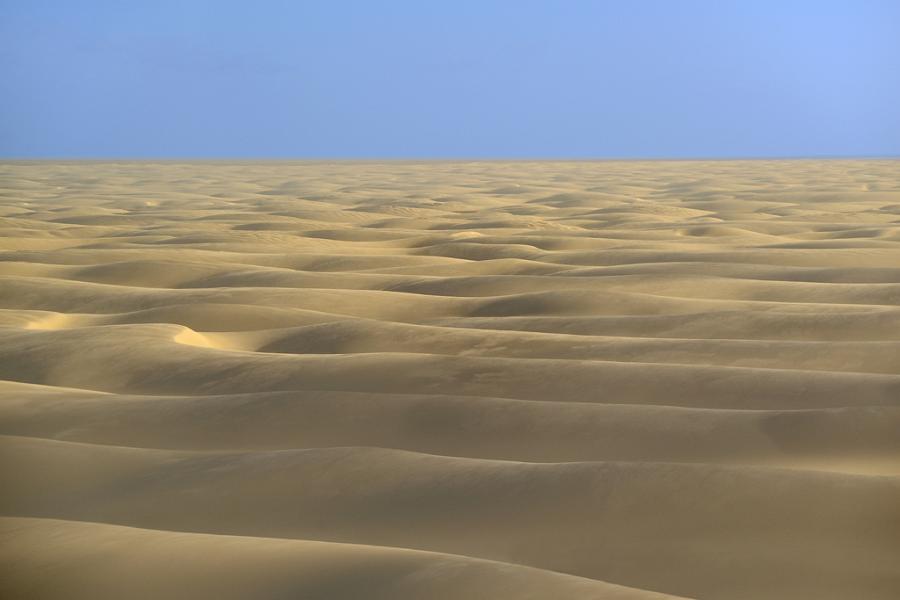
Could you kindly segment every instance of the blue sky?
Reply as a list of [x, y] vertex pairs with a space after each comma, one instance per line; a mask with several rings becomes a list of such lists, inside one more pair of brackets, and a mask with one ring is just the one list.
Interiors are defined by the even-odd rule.
[[609, 0], [414, 0], [231, 1], [227, 0], [0, 0], [0, 157], [43, 157], [504, 158], [758, 157], [779, 156], [900, 156], [900, 0]]

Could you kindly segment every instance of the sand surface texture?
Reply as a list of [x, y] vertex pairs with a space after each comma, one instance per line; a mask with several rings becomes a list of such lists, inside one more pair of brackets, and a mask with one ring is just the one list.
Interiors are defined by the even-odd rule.
[[896, 161], [755, 161], [751, 162], [7, 163], [0, 166], [0, 453], [2, 468], [0, 597], [31, 599], [254, 599], [514, 600], [525, 599], [893, 600], [900, 597], [900, 164]]

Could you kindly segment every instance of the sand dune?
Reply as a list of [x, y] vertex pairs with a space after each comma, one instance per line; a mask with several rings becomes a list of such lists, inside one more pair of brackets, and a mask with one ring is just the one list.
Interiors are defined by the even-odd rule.
[[0, 392], [14, 398], [0, 408], [0, 434], [150, 448], [196, 450], [268, 450], [346, 446], [374, 446], [453, 456], [543, 462], [622, 460], [631, 461], [651, 460], [790, 467], [876, 474], [900, 474], [900, 407], [881, 406], [795, 410], [736, 410], [683, 407], [511, 400], [500, 398], [436, 395], [316, 391], [187, 396], [136, 396], [24, 384], [7, 384]]
[[900, 595], [900, 195], [900, 165], [895, 161], [756, 161], [752, 162], [238, 163], [8, 163], [0, 166], [0, 438], [2, 594], [18, 598], [498, 598], [892, 599]]
[[[308, 539], [438, 551], [515, 563], [652, 588], [664, 587], [705, 597], [718, 597], [735, 581], [747, 581], [742, 592], [748, 597], [764, 597], [774, 592], [765, 579], [775, 567], [786, 570], [776, 589], [828, 598], [846, 598], [864, 582], [875, 588], [899, 583], [890, 551], [896, 542], [897, 529], [882, 527], [894, 517], [900, 500], [900, 480], [885, 477], [654, 463], [517, 463], [424, 455], [383, 449], [339, 448], [247, 453], [192, 454], [14, 438], [3, 442], [3, 454], [20, 472], [8, 483], [13, 490], [1, 507], [8, 514], [107, 522], [155, 529]], [[685, 571], [698, 562], [714, 570], [701, 585], [683, 581]], [[658, 544], [658, 531], [677, 537], [679, 544]], [[827, 582], [817, 581], [813, 574], [823, 567], [831, 572]], [[806, 506], [810, 493], [820, 498], [812, 515]], [[77, 471], [80, 464], [93, 465], [89, 477]], [[847, 558], [845, 547], [854, 544], [854, 557]], [[352, 498], [340, 491], [352, 487]]]
[[675, 596], [653, 593], [527, 567], [412, 550], [297, 540], [283, 540], [156, 531], [99, 524], [42, 519], [0, 518], [0, 530], [11, 543], [1, 550], [7, 560], [15, 560], [18, 568], [0, 584], [2, 593], [24, 600], [57, 597], [78, 599], [111, 598], [157, 599], [162, 598], [283, 599], [331, 600], [335, 598], [416, 599], [486, 598], [533, 599], [568, 597], [602, 600], [675, 600]]

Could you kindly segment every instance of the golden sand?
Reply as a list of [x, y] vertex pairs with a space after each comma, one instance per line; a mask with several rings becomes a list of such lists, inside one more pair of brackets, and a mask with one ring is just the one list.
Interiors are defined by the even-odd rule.
[[900, 161], [722, 161], [718, 162], [511, 162], [7, 163], [0, 166], [0, 416], [2, 470], [0, 596], [19, 599], [251, 599], [516, 600], [525, 599], [894, 600], [900, 589]]

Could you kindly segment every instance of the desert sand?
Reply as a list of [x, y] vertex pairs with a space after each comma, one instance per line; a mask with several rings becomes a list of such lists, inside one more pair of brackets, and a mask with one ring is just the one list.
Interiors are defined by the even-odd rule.
[[520, 599], [883, 600], [900, 598], [900, 161], [527, 162], [8, 162], [0, 165], [0, 486], [0, 596], [18, 599], [251, 599], [516, 600]]

